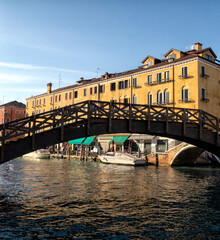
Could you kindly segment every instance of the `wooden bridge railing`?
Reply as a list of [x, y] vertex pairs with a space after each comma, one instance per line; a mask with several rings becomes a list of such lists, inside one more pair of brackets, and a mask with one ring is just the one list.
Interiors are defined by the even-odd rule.
[[[208, 113], [201, 110], [195, 109], [176, 108], [159, 106], [154, 106], [134, 104], [129, 104], [109, 102], [93, 101], [87, 101], [83, 102], [35, 115], [0, 125], [0, 131], [1, 133], [0, 140], [3, 149], [4, 144], [9, 141], [18, 138], [22, 138], [26, 136], [32, 136], [34, 143], [34, 137], [37, 133], [59, 127], [61, 128], [61, 139], [62, 137], [62, 128], [66, 125], [83, 120], [87, 120], [88, 123], [93, 118], [107, 118], [109, 122], [109, 132], [111, 129], [111, 123], [112, 119], [127, 119], [129, 122], [129, 127], [131, 127], [131, 120], [142, 120], [147, 121], [148, 127], [149, 129], [151, 121], [165, 121], [167, 130], [168, 131], [170, 122], [177, 122], [183, 124], [183, 129], [190, 123], [198, 125], [199, 136], [205, 130], [210, 130], [216, 133], [218, 146], [219, 140], [220, 122], [218, 118]], [[88, 131], [90, 124], [88, 124]]]

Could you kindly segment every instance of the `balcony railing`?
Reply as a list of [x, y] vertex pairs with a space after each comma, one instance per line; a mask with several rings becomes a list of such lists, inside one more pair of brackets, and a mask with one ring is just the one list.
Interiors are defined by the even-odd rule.
[[192, 75], [184, 74], [185, 75], [180, 75], [177, 77], [184, 79], [193, 78], [193, 76]]
[[204, 78], [208, 78], [210, 76], [205, 74], [200, 74], [200, 77]]
[[182, 103], [194, 103], [196, 101], [192, 99], [180, 99], [179, 102]]
[[148, 85], [154, 85], [161, 84], [169, 82], [170, 82], [174, 81], [168, 78], [166, 79], [162, 79], [159, 81], [147, 82], [143, 84]]
[[201, 101], [204, 102], [208, 103], [209, 101], [209, 99], [203, 98], [201, 98]]
[[169, 105], [173, 104], [173, 102], [167, 101], [162, 101], [160, 102], [156, 102], [152, 104], [154, 105]]

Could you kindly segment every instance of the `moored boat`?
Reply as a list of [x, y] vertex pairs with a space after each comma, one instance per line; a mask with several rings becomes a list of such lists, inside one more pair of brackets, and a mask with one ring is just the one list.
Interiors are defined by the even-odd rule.
[[127, 153], [117, 152], [108, 152], [104, 155], [99, 156], [101, 162], [111, 164], [131, 165], [136, 166], [141, 165], [145, 165], [146, 163], [146, 161], [142, 159]]
[[50, 158], [50, 152], [46, 149], [41, 149], [34, 151], [24, 155], [22, 156], [25, 158], [41, 159], [45, 159]]

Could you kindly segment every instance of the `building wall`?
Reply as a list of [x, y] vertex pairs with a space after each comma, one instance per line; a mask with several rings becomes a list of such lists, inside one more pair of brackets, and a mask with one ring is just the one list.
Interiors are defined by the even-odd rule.
[[[165, 65], [152, 68], [145, 68], [140, 72], [124, 75], [126, 76], [105, 79], [105, 78], [98, 82], [91, 82], [84, 84], [79, 84], [71, 88], [58, 89], [54, 92], [33, 97], [27, 99], [27, 110], [28, 116], [50, 110], [80, 102], [87, 100], [95, 100], [108, 101], [112, 100], [124, 102], [124, 98], [128, 98], [128, 102], [132, 102], [132, 99], [135, 94], [137, 100], [137, 104], [147, 104], [147, 97], [148, 93], [152, 93], [153, 99], [153, 104], [165, 106], [171, 106], [185, 108], [199, 108], [209, 112], [214, 115], [220, 117], [219, 95], [220, 89], [219, 78], [220, 80], [220, 66], [206, 60], [202, 60], [198, 57], [194, 57], [186, 60], [182, 60], [178, 62], [170, 62]], [[165, 103], [157, 103], [157, 95], [158, 91], [164, 92], [169, 90], [169, 95], [170, 101]], [[187, 102], [182, 102], [182, 88], [189, 90], [189, 98]], [[208, 100], [207, 102], [201, 101], [201, 88], [205, 88]], [[200, 76], [201, 72], [201, 65], [205, 66], [207, 74], [209, 75], [208, 79]], [[119, 82], [128, 80], [128, 88], [123, 89], [119, 89]], [[182, 67], [188, 67], [188, 78], [182, 77]], [[99, 93], [99, 85], [105, 85], [105, 93]], [[165, 75], [165, 71], [169, 71], [169, 79], [172, 81], [164, 81]], [[157, 84], [157, 73], [161, 73], [162, 82]], [[111, 83], [116, 83], [116, 91], [110, 91]], [[149, 74], [152, 75], [153, 84], [147, 84]], [[133, 88], [132, 83], [134, 78], [137, 78], [137, 86]], [[179, 57], [182, 54], [171, 50], [170, 54], [176, 53]], [[86, 96], [84, 96], [84, 91], [86, 91]]]
[[1, 124], [5, 123], [6, 122], [12, 121], [26, 117], [25, 116], [25, 108], [9, 107], [5, 106], [0, 108], [0, 118]]

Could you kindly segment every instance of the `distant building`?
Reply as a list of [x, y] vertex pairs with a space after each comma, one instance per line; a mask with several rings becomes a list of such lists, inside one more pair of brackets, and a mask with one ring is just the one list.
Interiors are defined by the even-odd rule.
[[0, 124], [2, 124], [19, 119], [23, 118], [25, 117], [26, 109], [26, 105], [20, 102], [14, 101], [10, 102], [0, 105]]

